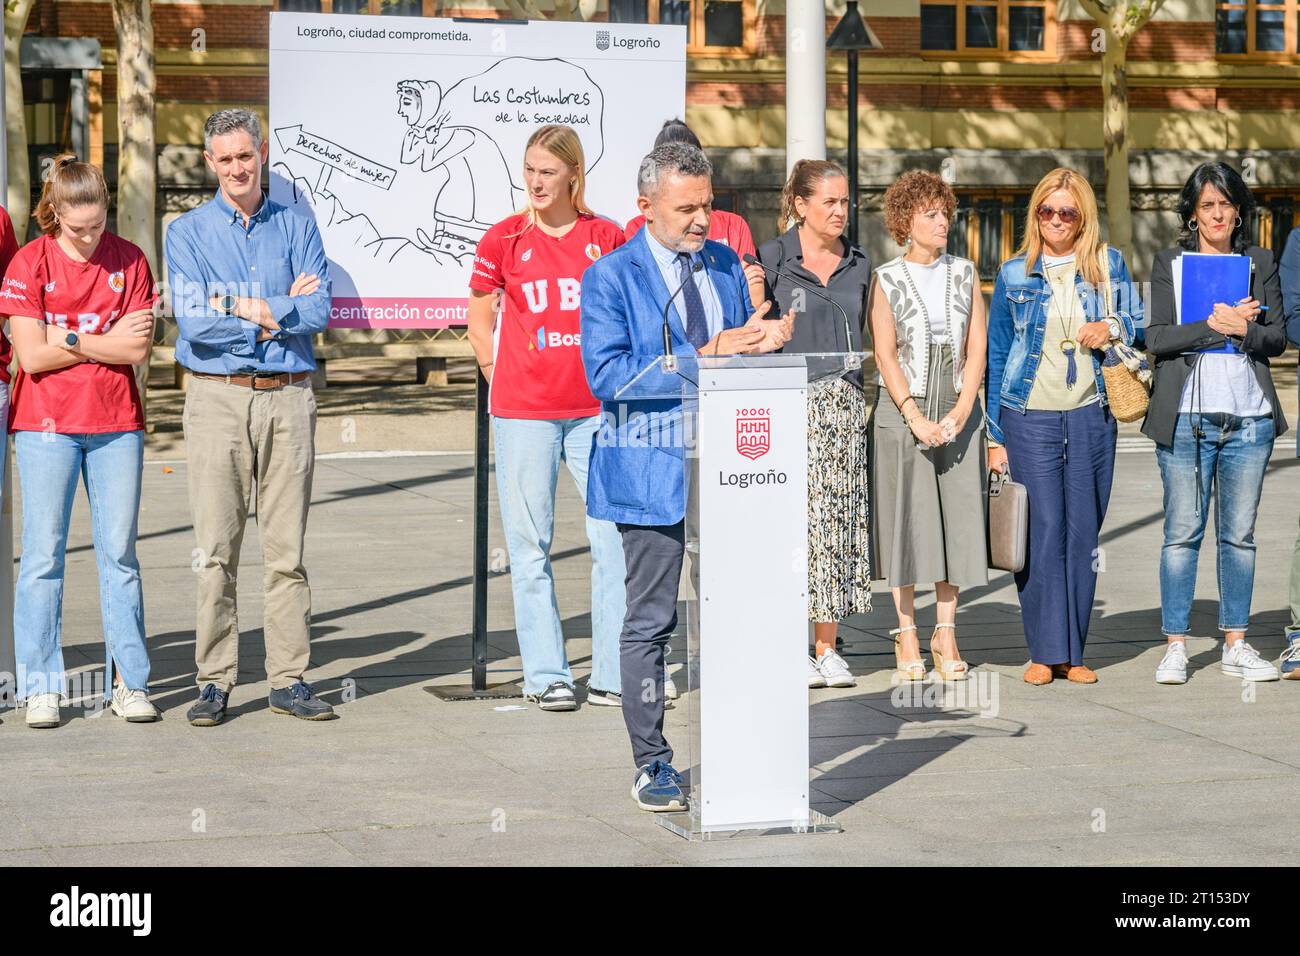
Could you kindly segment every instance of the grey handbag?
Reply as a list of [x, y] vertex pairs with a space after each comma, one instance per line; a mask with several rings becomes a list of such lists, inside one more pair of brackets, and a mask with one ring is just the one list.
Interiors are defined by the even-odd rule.
[[1016, 573], [1022, 570], [1026, 562], [1028, 527], [1028, 494], [1024, 485], [1010, 480], [1009, 469], [1007, 473], [990, 472], [988, 495], [988, 555], [990, 568]]

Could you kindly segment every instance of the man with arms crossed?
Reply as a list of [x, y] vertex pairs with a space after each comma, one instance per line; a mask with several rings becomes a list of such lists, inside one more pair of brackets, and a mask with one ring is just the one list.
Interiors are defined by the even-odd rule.
[[213, 199], [176, 220], [166, 232], [165, 255], [174, 312], [179, 328], [175, 359], [191, 372], [184, 413], [190, 500], [199, 553], [196, 647], [198, 701], [186, 715], [193, 726], [219, 725], [238, 674], [237, 572], [241, 545], [254, 490], [265, 565], [264, 631], [270, 710], [314, 721], [335, 717], [332, 707], [315, 696], [303, 677], [309, 662], [310, 590], [302, 556], [313, 472], [316, 406], [309, 374], [316, 368], [310, 336], [327, 328], [331, 296], [326, 260], [316, 223], [263, 196], [261, 186], [268, 150], [256, 113], [238, 109], [215, 112], [205, 123], [205, 160], [220, 185]]

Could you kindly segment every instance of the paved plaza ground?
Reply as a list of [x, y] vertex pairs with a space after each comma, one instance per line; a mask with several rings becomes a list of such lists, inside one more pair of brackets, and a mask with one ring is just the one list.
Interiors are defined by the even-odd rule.
[[[1157, 566], [1161, 521], [1160, 483], [1151, 446], [1126, 429], [1103, 546], [1105, 560], [1087, 655], [1101, 682], [1028, 687], [1019, 679], [1027, 658], [1013, 583], [1005, 573], [963, 596], [958, 639], [985, 696], [970, 707], [901, 706], [891, 697], [889, 629], [896, 623], [887, 591], [877, 591], [875, 611], [846, 623], [844, 653], [859, 680], [855, 689], [810, 691], [814, 806], [843, 825], [842, 834], [746, 838], [691, 845], [661, 827], [629, 799], [633, 769], [620, 713], [608, 707], [551, 715], [514, 702], [447, 703], [425, 692], [433, 684], [465, 681], [470, 655], [472, 457], [464, 452], [367, 457], [378, 446], [409, 451], [467, 447], [465, 384], [434, 397], [396, 385], [367, 412], [365, 395], [344, 383], [326, 392], [307, 550], [314, 598], [312, 679], [342, 719], [313, 724], [271, 714], [263, 671], [260, 545], [250, 525], [240, 583], [240, 679], [225, 726], [196, 730], [183, 717], [194, 696], [194, 579], [183, 445], [172, 421], [180, 396], [157, 393], [160, 426], [150, 438], [140, 532], [154, 698], [165, 714], [157, 725], [136, 725], [70, 708], [57, 731], [30, 731], [14, 711], [0, 712], [0, 752], [15, 773], [0, 795], [0, 864], [530, 864], [1288, 864], [1298, 856], [1280, 823], [1300, 784], [1300, 681], [1245, 686], [1218, 671], [1213, 550], [1204, 552], [1189, 651], [1193, 673], [1185, 687], [1157, 686], [1152, 676], [1160, 654]], [[1251, 640], [1266, 657], [1277, 657], [1287, 617], [1287, 579], [1300, 508], [1300, 472], [1289, 435], [1276, 449], [1264, 492]], [[84, 492], [77, 502], [68, 560], [64, 639], [68, 668], [89, 675], [103, 660], [95, 571]], [[571, 659], [582, 678], [589, 662], [588, 560], [578, 497], [562, 475], [554, 568]], [[518, 676], [508, 575], [494, 574], [489, 589], [493, 680]], [[685, 752], [685, 698], [668, 712], [667, 733]], [[492, 548], [504, 549], [493, 491]], [[934, 616], [929, 593], [920, 610], [923, 637]], [[684, 631], [673, 640], [673, 662], [683, 661]]]

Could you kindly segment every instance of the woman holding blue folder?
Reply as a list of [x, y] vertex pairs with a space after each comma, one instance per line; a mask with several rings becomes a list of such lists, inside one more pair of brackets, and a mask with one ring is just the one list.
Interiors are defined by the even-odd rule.
[[1184, 185], [1178, 207], [1181, 224], [1178, 246], [1158, 252], [1153, 264], [1147, 347], [1155, 356], [1153, 393], [1142, 431], [1155, 441], [1164, 489], [1164, 537], [1160, 565], [1162, 628], [1169, 645], [1156, 673], [1157, 683], [1180, 684], [1187, 680], [1186, 636], [1195, 588], [1199, 551], [1214, 498], [1220, 604], [1219, 627], [1224, 634], [1222, 673], [1250, 681], [1278, 680], [1278, 671], [1246, 642], [1255, 566], [1254, 527], [1265, 471], [1276, 437], [1287, 430], [1269, 367], [1269, 358], [1283, 353], [1286, 343], [1279, 276], [1272, 251], [1251, 244], [1246, 229], [1256, 203], [1239, 174], [1222, 162], [1198, 165]]

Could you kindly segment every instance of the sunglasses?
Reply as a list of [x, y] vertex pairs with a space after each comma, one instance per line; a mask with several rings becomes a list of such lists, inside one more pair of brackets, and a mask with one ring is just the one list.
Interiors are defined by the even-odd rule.
[[1036, 210], [1037, 215], [1040, 221], [1045, 223], [1050, 221], [1054, 216], [1059, 215], [1062, 222], [1068, 225], [1073, 224], [1079, 220], [1081, 215], [1079, 210], [1069, 206], [1056, 209], [1045, 204], [1039, 204]]

